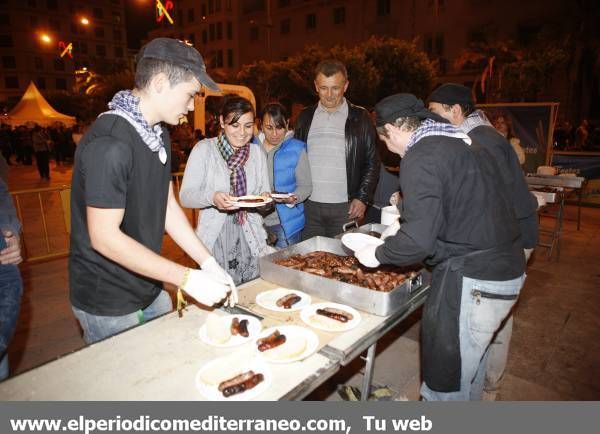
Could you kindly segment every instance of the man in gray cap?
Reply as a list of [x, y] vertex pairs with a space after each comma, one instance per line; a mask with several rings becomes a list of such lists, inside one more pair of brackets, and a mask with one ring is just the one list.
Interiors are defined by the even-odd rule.
[[[203, 304], [210, 306], [228, 297], [231, 305], [237, 301], [237, 293], [230, 276], [222, 269], [197, 237], [174, 196], [170, 170], [171, 148], [168, 132], [161, 122], [176, 125], [181, 117], [194, 109], [194, 95], [200, 91], [202, 85], [218, 91], [218, 87], [208, 75], [201, 55], [192, 47], [176, 39], [158, 38], [145, 45], [138, 54], [134, 89], [119, 91], [109, 104], [110, 110], [100, 114], [82, 138], [77, 148], [73, 171], [71, 201], [71, 236], [69, 265], [70, 297], [74, 313], [83, 329], [85, 342], [91, 343], [143, 323], [172, 309], [171, 298], [163, 288], [163, 282], [167, 282], [183, 290]], [[203, 269], [192, 270], [160, 256], [164, 231]]]
[[376, 106], [378, 134], [390, 150], [401, 155], [400, 184], [402, 195], [402, 223], [397, 233], [386, 238], [383, 245], [366, 247], [354, 253], [362, 264], [373, 268], [382, 264], [408, 265], [423, 261], [433, 268], [431, 288], [423, 313], [422, 326], [422, 361], [424, 382], [421, 388], [421, 396], [427, 400], [475, 400], [481, 398], [486, 359], [485, 354], [494, 334], [516, 301], [524, 280], [525, 263], [518, 225], [513, 212], [506, 202], [505, 192], [489, 174], [486, 161], [471, 149], [471, 140], [465, 133], [424, 107], [422, 101], [410, 94], [396, 94], [382, 100]]
[[[505, 185], [521, 231], [523, 246], [527, 260], [537, 244], [538, 238], [538, 226], [537, 203], [535, 198], [530, 192], [523, 173], [518, 157], [510, 143], [491, 125], [482, 110], [476, 110], [471, 90], [467, 87], [456, 83], [448, 83], [442, 85], [432, 92], [428, 99], [430, 110], [446, 119], [466, 133], [473, 141], [473, 148], [487, 158], [494, 161], [493, 168]], [[505, 369], [512, 332], [513, 318], [510, 314], [490, 345], [486, 377], [485, 391], [492, 393], [496, 391]]]

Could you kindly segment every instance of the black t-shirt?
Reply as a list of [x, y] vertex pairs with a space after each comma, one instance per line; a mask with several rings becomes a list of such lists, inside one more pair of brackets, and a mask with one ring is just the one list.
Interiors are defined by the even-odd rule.
[[400, 182], [403, 197], [401, 214], [402, 224], [396, 236], [386, 239], [385, 244], [377, 248], [376, 257], [382, 263], [401, 265], [413, 264], [424, 260], [433, 267], [451, 257], [461, 256], [472, 252], [502, 247], [491, 253], [482, 254], [465, 260], [464, 274], [469, 277], [486, 280], [503, 281], [515, 278], [523, 274], [525, 266], [519, 230], [513, 210], [508, 207], [499, 187], [502, 183], [488, 174], [482, 166], [490, 160], [481, 161], [479, 155], [460, 139], [443, 136], [430, 136], [422, 139], [409, 150], [401, 161]]
[[171, 147], [168, 132], [163, 128], [163, 139], [167, 153], [167, 164], [161, 163], [156, 152], [152, 152], [129, 122], [117, 115], [107, 114], [99, 117], [82, 138], [76, 150], [72, 181], [71, 202], [71, 238], [69, 264], [70, 298], [74, 306], [91, 314], [106, 316], [118, 316], [131, 313], [150, 305], [162, 289], [162, 283], [136, 274], [103, 256], [92, 248], [87, 227], [86, 207], [125, 209], [124, 216], [120, 228], [124, 233], [156, 253], [160, 253], [164, 233], [170, 176]]

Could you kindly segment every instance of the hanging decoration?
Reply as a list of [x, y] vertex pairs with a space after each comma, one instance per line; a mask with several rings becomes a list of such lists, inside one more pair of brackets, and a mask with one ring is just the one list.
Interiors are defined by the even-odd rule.
[[66, 55], [68, 55], [72, 60], [73, 56], [72, 53], [73, 45], [71, 42], [67, 43], [63, 41], [59, 41], [58, 46], [58, 47], [60, 51], [60, 57], [62, 58]]
[[166, 0], [164, 4], [161, 0], [156, 0], [156, 22], [161, 23], [165, 17], [169, 22], [170, 24], [174, 24], [174, 22], [168, 11], [172, 11], [174, 8], [174, 3], [170, 0]]

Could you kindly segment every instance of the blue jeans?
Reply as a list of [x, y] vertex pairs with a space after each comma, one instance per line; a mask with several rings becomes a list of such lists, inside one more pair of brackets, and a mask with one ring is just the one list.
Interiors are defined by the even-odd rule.
[[295, 234], [291, 236], [286, 238], [286, 236], [282, 226], [280, 225], [267, 226], [267, 231], [276, 235], [277, 236], [277, 240], [274, 247], [279, 248], [284, 248], [290, 245], [296, 244], [301, 241], [301, 230]]
[[[461, 366], [461, 386], [459, 391], [446, 393], [431, 390], [424, 382], [421, 387], [421, 394], [424, 399], [434, 401], [457, 401], [480, 400], [483, 390], [489, 347], [494, 336], [511, 310], [516, 301], [525, 279], [525, 274], [520, 277], [507, 281], [487, 281], [463, 277], [460, 315], [459, 320], [459, 331]], [[485, 297], [487, 293], [506, 297], [503, 299]]]
[[104, 316], [94, 315], [72, 306], [72, 309], [77, 319], [83, 330], [83, 336], [84, 340], [87, 344], [91, 344], [126, 330], [132, 328], [152, 319], [169, 312], [173, 309], [171, 298], [165, 290], [162, 290], [154, 301], [149, 306], [142, 310], [121, 316]]
[[7, 349], [15, 330], [20, 308], [23, 287], [20, 272], [16, 265], [0, 265], [0, 382], [9, 376], [9, 367]]
[[488, 350], [488, 356], [485, 377], [484, 391], [493, 392], [497, 391], [504, 374], [507, 362], [513, 326], [513, 314], [511, 313], [504, 322], [492, 341]]

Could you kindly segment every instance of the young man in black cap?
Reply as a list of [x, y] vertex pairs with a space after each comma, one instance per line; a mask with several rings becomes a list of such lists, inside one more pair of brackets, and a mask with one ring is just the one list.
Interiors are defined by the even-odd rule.
[[[172, 310], [171, 299], [163, 288], [163, 282], [168, 282], [182, 289], [202, 303], [210, 306], [229, 296], [230, 305], [237, 301], [237, 293], [230, 276], [220, 267], [197, 237], [174, 196], [170, 170], [171, 148], [168, 133], [160, 122], [177, 125], [181, 116], [194, 109], [194, 95], [200, 91], [202, 84], [215, 91], [219, 88], [208, 75], [201, 55], [192, 47], [175, 39], [157, 38], [145, 45], [138, 54], [134, 89], [117, 92], [109, 104], [110, 110], [101, 114], [84, 135], [77, 148], [73, 172], [71, 200], [71, 248], [69, 261], [70, 297], [74, 313], [83, 329], [85, 342], [92, 343]], [[191, 258], [201, 265], [202, 270], [192, 270], [159, 256], [165, 230]]]
[[[534, 196], [529, 191], [518, 157], [510, 143], [494, 128], [481, 110], [476, 110], [471, 90], [465, 86], [453, 83], [449, 83], [439, 86], [429, 97], [429, 110], [441, 116], [466, 133], [473, 141], [473, 148], [482, 153], [483, 157], [493, 160], [498, 176], [504, 183], [508, 192], [508, 197], [513, 208], [520, 227], [523, 245], [527, 260], [537, 244], [538, 238], [538, 225], [537, 202]], [[485, 389], [488, 393], [496, 391], [505, 368], [512, 331], [513, 318], [510, 314], [491, 344], [489, 353]]]
[[497, 164], [498, 174], [511, 194], [510, 198], [521, 229], [524, 247], [528, 256], [537, 244], [538, 232], [537, 201], [529, 190], [518, 157], [509, 142], [494, 128], [481, 110], [476, 110], [470, 89], [460, 84], [449, 83], [441, 86], [432, 92], [428, 100], [429, 110], [439, 115], [466, 133], [473, 141], [474, 149], [482, 151]]
[[409, 94], [397, 94], [381, 100], [376, 106], [378, 134], [390, 150], [401, 155], [400, 184], [402, 195], [402, 225], [396, 234], [386, 238], [384, 245], [367, 247], [354, 254], [362, 264], [373, 268], [381, 264], [407, 265], [423, 261], [433, 268], [432, 284], [423, 314], [422, 325], [423, 382], [420, 393], [425, 400], [468, 400], [481, 398], [488, 345], [516, 300], [524, 280], [525, 263], [517, 221], [497, 182], [482, 168], [486, 163], [470, 148], [471, 140], [465, 133], [425, 108], [421, 100]]

